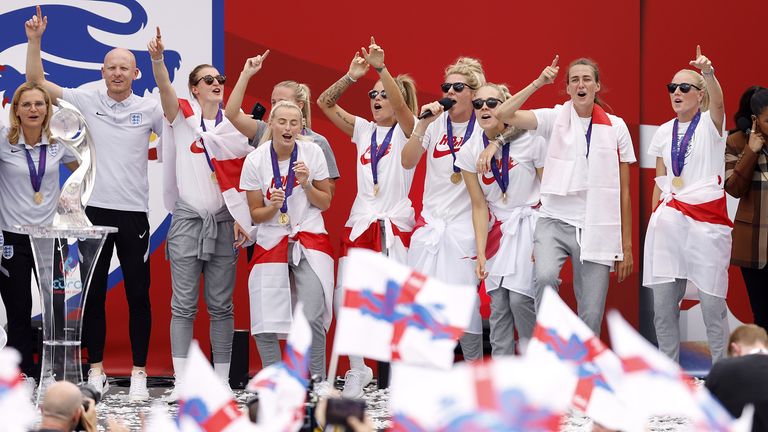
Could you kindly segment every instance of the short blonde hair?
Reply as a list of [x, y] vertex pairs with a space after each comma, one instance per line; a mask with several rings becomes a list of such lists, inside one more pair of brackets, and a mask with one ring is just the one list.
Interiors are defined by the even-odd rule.
[[[7, 138], [10, 144], [18, 144], [19, 139], [21, 132], [21, 120], [16, 114], [21, 96], [27, 91], [36, 90], [40, 91], [43, 95], [44, 100], [46, 104], [46, 114], [43, 123], [43, 134], [51, 144], [53, 140], [49, 125], [52, 112], [52, 103], [50, 95], [41, 85], [30, 82], [25, 82], [17, 88], [12, 98], [11, 109], [9, 113], [9, 130]], [[26, 143], [32, 145], [37, 143]]]
[[746, 324], [738, 327], [731, 333], [728, 345], [728, 355], [732, 357], [733, 353], [732, 344], [742, 344], [750, 346], [752, 345], [761, 344], [768, 349], [768, 334], [765, 329], [754, 324]]

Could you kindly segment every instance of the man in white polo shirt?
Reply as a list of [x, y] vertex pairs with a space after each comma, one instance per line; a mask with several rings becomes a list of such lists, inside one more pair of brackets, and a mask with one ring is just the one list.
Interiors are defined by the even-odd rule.
[[[85, 212], [93, 224], [118, 227], [119, 232], [108, 236], [93, 273], [83, 320], [83, 344], [87, 347], [91, 369], [88, 375], [88, 382], [104, 393], [108, 386], [102, 363], [106, 332], [105, 306], [108, 274], [113, 248], [116, 247], [124, 278], [129, 311], [129, 331], [133, 356], [133, 366], [129, 400], [145, 400], [149, 397], [146, 386], [146, 363], [151, 325], [149, 290], [150, 285], [148, 199], [148, 146], [151, 132], [161, 134], [163, 114], [156, 100], [132, 94], [131, 84], [139, 75], [134, 55], [127, 49], [116, 48], [106, 54], [101, 72], [107, 89], [92, 90], [63, 88], [45, 79], [41, 57], [41, 40], [47, 23], [38, 6], [37, 14], [24, 24], [28, 40], [26, 73], [28, 80], [43, 85], [50, 94], [54, 102], [60, 99], [71, 103], [79, 109], [85, 118], [96, 147], [96, 175], [94, 188]], [[83, 255], [86, 259], [89, 251], [83, 250]]]

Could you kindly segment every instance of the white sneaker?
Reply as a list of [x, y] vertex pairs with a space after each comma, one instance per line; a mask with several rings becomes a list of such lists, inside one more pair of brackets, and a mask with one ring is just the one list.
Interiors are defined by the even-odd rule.
[[96, 369], [90, 369], [88, 373], [88, 378], [87, 383], [92, 386], [103, 396], [107, 391], [109, 389], [109, 385], [106, 374], [102, 372], [98, 374], [94, 373], [98, 370]]
[[149, 393], [147, 387], [147, 377], [146, 372], [140, 370], [136, 370], [131, 374], [129, 394], [128, 392], [129, 401], [133, 402], [140, 401], [144, 401], [149, 399]]
[[336, 388], [327, 381], [322, 381], [315, 384], [314, 387], [314, 393], [319, 397], [338, 396], [339, 392]]
[[366, 366], [364, 370], [350, 369], [345, 375], [345, 382], [342, 393], [342, 397], [352, 399], [359, 399], [363, 397], [364, 393], [364, 389], [371, 381], [373, 377], [372, 369]]

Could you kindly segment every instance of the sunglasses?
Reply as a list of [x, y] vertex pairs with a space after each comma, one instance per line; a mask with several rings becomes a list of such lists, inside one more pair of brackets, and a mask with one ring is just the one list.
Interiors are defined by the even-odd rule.
[[697, 88], [695, 89], [700, 90], [702, 89], [693, 84], [685, 83], [678, 84], [676, 83], [668, 83], [667, 86], [668, 92], [671, 94], [675, 93], [675, 92], [679, 86], [681, 92], [684, 93], [688, 93], [691, 89], [692, 88]]
[[201, 81], [205, 82], [205, 84], [209, 85], [213, 84], [214, 80], [215, 80], [221, 85], [225, 84], [226, 80], [226, 76], [222, 75], [216, 75], [215, 77], [211, 75], [206, 75], [204, 76], [199, 78], [195, 81], [194, 85], [196, 85]]
[[376, 90], [370, 90], [368, 93], [369, 98], [372, 100], [376, 98], [377, 96], [381, 96], [382, 99], [387, 99], [387, 95], [385, 90], [378, 91]]
[[473, 100], [472, 103], [474, 109], [478, 110], [482, 109], [485, 104], [489, 109], [493, 109], [503, 102], [496, 98], [492, 98], [482, 99], [478, 98]]
[[468, 84], [457, 82], [455, 83], [445, 83], [441, 84], [441, 89], [443, 93], [448, 93], [448, 92], [451, 88], [451, 86], [456, 93], [461, 93], [464, 89], [465, 87], [472, 90], [476, 89]]

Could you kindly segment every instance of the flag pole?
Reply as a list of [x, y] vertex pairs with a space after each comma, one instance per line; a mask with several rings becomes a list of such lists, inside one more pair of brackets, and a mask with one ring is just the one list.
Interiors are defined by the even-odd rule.
[[[332, 346], [332, 350], [327, 377], [327, 380], [333, 387], [335, 383], [335, 379], [338, 367], [338, 363], [339, 355], [337, 351], [337, 332], [339, 327], [338, 325], [341, 314], [341, 308], [340, 306], [337, 312], [336, 323], [334, 330], [334, 338]], [[343, 285], [340, 289], [342, 290], [341, 295], [342, 295], [342, 301], [344, 297], [344, 290]]]

